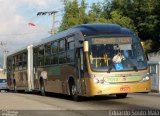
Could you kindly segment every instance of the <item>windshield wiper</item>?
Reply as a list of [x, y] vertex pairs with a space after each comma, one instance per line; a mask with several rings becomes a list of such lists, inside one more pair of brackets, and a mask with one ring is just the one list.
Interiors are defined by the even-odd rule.
[[112, 69], [112, 67], [108, 69], [107, 73], [110, 73]]
[[110, 73], [113, 68], [113, 63], [114, 65], [113, 61], [112, 61], [110, 66], [112, 67], [109, 67], [108, 71], [106, 72], [109, 73]]

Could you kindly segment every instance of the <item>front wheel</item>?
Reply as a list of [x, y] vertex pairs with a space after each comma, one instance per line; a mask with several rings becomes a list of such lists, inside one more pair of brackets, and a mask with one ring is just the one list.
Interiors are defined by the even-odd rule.
[[116, 97], [121, 99], [122, 98], [126, 98], [127, 97], [127, 93], [123, 93], [119, 94], [116, 94]]
[[80, 101], [80, 96], [77, 95], [77, 90], [76, 86], [74, 82], [70, 83], [70, 93], [74, 101]]

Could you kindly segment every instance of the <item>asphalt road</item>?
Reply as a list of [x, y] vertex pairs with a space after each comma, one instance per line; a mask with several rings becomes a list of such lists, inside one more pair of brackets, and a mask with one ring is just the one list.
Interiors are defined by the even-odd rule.
[[139, 115], [144, 116], [148, 115], [152, 116], [155, 115], [159, 116], [160, 114], [160, 93], [156, 93], [142, 94], [140, 93], [128, 94], [128, 97], [124, 99], [118, 99], [114, 96], [101, 96], [88, 98], [84, 98], [83, 101], [79, 102], [72, 101], [70, 97], [68, 96], [56, 94], [49, 94], [46, 96], [41, 96], [37, 94], [25, 93], [0, 93], [0, 108], [1, 110], [0, 115], [5, 116], [104, 116], [111, 115], [109, 116], [126, 115]]

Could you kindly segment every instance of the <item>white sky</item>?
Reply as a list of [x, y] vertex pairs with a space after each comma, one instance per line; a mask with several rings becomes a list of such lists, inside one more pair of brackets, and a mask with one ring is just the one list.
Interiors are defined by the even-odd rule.
[[[38, 17], [36, 16], [37, 12], [44, 11], [49, 11], [54, 9], [54, 7], [61, 6], [62, 3], [60, 1], [54, 0], [0, 0], [0, 41], [5, 42], [7, 45], [9, 51], [12, 51], [23, 46], [40, 40], [40, 38], [43, 38], [49, 36], [48, 31], [50, 30], [51, 26], [48, 25], [52, 22], [51, 17], [47, 16], [40, 16]], [[31, 26], [28, 25], [29, 22], [35, 23], [36, 25], [35, 27]], [[51, 21], [49, 22], [47, 24], [47, 21]], [[53, 7], [53, 8], [51, 7], [52, 5]]]
[[[50, 16], [36, 16], [37, 12], [50, 11], [56, 10], [59, 11], [56, 15], [56, 25], [59, 25], [61, 22], [62, 17], [63, 13], [63, 5], [61, 1], [62, 0], [0, 0], [0, 42], [2, 42], [6, 43], [7, 49], [11, 52], [15, 50], [23, 47], [32, 43], [37, 42], [44, 38], [49, 36], [48, 30], [49, 31], [50, 31], [52, 22], [52, 17]], [[86, 0], [86, 2], [90, 4], [93, 2], [97, 2], [98, 0]], [[31, 26], [28, 25], [29, 22], [36, 24], [36, 26], [35, 27]], [[3, 51], [1, 46], [0, 54], [4, 53], [3, 52]], [[82, 0], [78, 0], [80, 1]]]

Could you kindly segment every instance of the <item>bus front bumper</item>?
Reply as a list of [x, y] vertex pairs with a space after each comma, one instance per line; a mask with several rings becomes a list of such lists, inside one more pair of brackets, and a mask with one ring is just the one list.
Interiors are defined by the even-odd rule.
[[97, 84], [93, 81], [94, 80], [90, 78], [86, 80], [86, 84], [87, 82], [86, 87], [87, 85], [86, 90], [86, 95], [84, 96], [90, 96], [103, 95], [112, 94], [127, 93], [143, 92], [145, 93], [146, 91], [146, 93], [151, 91], [151, 84], [150, 80], [142, 82], [125, 83], [121, 83], [109, 84], [105, 84], [97, 83]]

